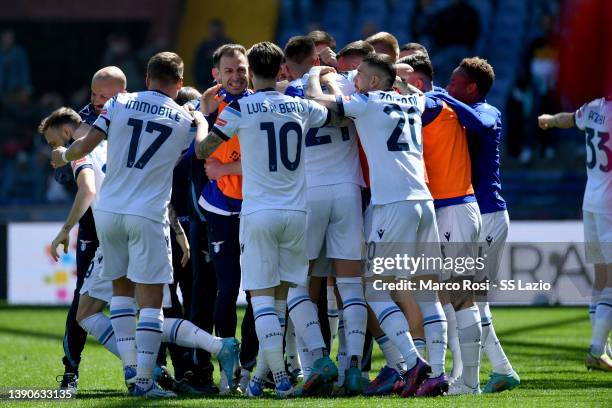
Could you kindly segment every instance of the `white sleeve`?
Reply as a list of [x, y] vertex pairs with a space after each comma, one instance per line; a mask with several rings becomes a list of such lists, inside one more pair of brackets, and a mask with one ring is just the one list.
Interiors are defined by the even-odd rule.
[[306, 128], [316, 128], [326, 126], [329, 122], [331, 118], [331, 114], [327, 108], [317, 103], [310, 100], [303, 100], [307, 105], [308, 118]]
[[588, 105], [591, 103], [589, 103], [582, 105], [574, 114], [574, 118], [576, 126], [578, 129], [583, 130], [585, 129], [587, 120], [587, 113]]
[[75, 182], [76, 182], [79, 174], [83, 169], [88, 168], [93, 169], [93, 161], [90, 153], [83, 157], [74, 161], [70, 162], [70, 165], [73, 172]]
[[108, 131], [110, 124], [117, 109], [118, 105], [118, 101], [119, 95], [115, 95], [115, 96], [109, 99], [104, 105], [98, 117], [92, 125], [95, 128], [102, 132], [106, 135], [108, 135]]
[[344, 96], [342, 97], [338, 96], [336, 100], [338, 105], [339, 111], [342, 116], [346, 116], [354, 119], [361, 115], [365, 113], [367, 105], [369, 99], [369, 95], [356, 92], [348, 96]]
[[218, 116], [211, 131], [225, 141], [229, 140], [233, 135], [237, 132], [241, 118], [240, 106], [237, 100], [235, 100], [224, 108]]

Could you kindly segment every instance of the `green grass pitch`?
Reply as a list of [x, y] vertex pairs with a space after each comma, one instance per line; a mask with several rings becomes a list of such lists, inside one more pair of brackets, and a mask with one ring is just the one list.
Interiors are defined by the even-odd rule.
[[[184, 397], [171, 401], [156, 401], [127, 398], [119, 362], [93, 339], [89, 338], [82, 358], [78, 398], [73, 401], [60, 403], [48, 401], [11, 402], [0, 400], [0, 406], [74, 406], [83, 407], [102, 406], [107, 407], [134, 406], [243, 407], [369, 407], [503, 407], [612, 407], [612, 373], [587, 372], [582, 361], [590, 338], [590, 325], [587, 308], [494, 308], [493, 313], [496, 330], [512, 363], [523, 381], [520, 389], [493, 395], [468, 396], [405, 400], [395, 396], [378, 398], [303, 398], [291, 400], [276, 400], [270, 393], [267, 398], [254, 400], [238, 397], [194, 398]], [[66, 309], [58, 308], [21, 308], [1, 307], [0, 315], [0, 387], [23, 388], [56, 388], [55, 376], [62, 373], [62, 347], [61, 342]], [[382, 355], [375, 346], [371, 376], [374, 376], [383, 363]], [[485, 356], [480, 378], [484, 385], [490, 371], [490, 366]]]

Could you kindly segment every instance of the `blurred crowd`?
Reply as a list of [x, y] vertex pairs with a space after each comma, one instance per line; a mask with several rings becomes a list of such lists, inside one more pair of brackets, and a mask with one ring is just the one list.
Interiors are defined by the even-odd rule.
[[[68, 202], [72, 194], [54, 181], [48, 162], [48, 150], [35, 130], [40, 119], [63, 104], [78, 109], [88, 102], [89, 92], [88, 83], [67, 96], [56, 92], [38, 93], [29, 59], [31, 50], [22, 47], [13, 30], [5, 29], [0, 35], [0, 188], [0, 205], [15, 205]], [[504, 155], [521, 165], [544, 160], [553, 161], [557, 152], [557, 138], [553, 132], [540, 132], [535, 119], [538, 113], [566, 108], [556, 86], [559, 54], [559, 0], [538, 0], [528, 12], [528, 41], [524, 42], [523, 61], [513, 81], [512, 91], [506, 101]], [[479, 54], [486, 57], [485, 46], [492, 29], [492, 11], [501, 0], [415, 0], [406, 22], [395, 21], [393, 16], [378, 17], [367, 8], [368, 1], [359, 2], [366, 8], [361, 11], [372, 18], [360, 21], [361, 25], [346, 28], [354, 36], [360, 38], [385, 28], [384, 24], [401, 24], [408, 28], [398, 34], [400, 41], [420, 42], [431, 51], [438, 86], [445, 86], [451, 70], [464, 56]], [[97, 66], [115, 65], [120, 67], [131, 81], [141, 78], [146, 62], [156, 51], [171, 47], [164, 38], [148, 39], [142, 47], [136, 47], [127, 34], [112, 33], [106, 37], [106, 47]], [[221, 44], [231, 41], [221, 20], [213, 20], [209, 23], [207, 36], [196, 49], [192, 69], [195, 86], [199, 89], [206, 89], [211, 83], [212, 52]], [[293, 19], [306, 8], [316, 10], [319, 0], [282, 1], [277, 41], [282, 44], [292, 33], [289, 26], [297, 24]], [[301, 32], [319, 28], [327, 30], [325, 18], [312, 13], [302, 17], [305, 29], [298, 28]], [[142, 89], [141, 83], [128, 83], [128, 90]], [[404, 3], [388, 0], [385, 4], [397, 3], [394, 8]], [[341, 32], [336, 38], [340, 44]]]

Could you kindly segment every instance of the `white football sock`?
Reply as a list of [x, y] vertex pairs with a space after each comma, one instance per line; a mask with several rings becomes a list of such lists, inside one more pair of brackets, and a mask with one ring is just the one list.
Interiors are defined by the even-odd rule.
[[325, 343], [322, 336], [316, 308], [311, 299], [305, 286], [297, 286], [295, 287], [290, 287], [288, 293], [287, 302], [290, 316], [293, 321], [297, 337], [301, 337], [312, 356], [314, 360], [322, 357], [325, 350]]
[[158, 353], [162, 338], [164, 317], [161, 309], [151, 308], [141, 308], [139, 318], [136, 330], [137, 362], [137, 369], [136, 382], [140, 387], [145, 389], [149, 388], [152, 382], [153, 373], [156, 363]]
[[163, 334], [162, 341], [175, 344], [179, 346], [194, 349], [200, 349], [205, 350], [214, 355], [218, 354], [222, 347], [222, 342], [220, 337], [214, 336], [201, 329], [188, 320], [172, 318], [165, 318], [163, 324]]
[[254, 315], [256, 331], [260, 346], [260, 358], [264, 358], [268, 366], [272, 372], [276, 384], [284, 378], [286, 378], [286, 374], [283, 356], [283, 334], [278, 316], [275, 310], [275, 302], [273, 296], [252, 296], [251, 301]]
[[309, 378], [312, 370], [313, 363], [313, 359], [311, 354], [303, 339], [296, 334], [296, 342], [299, 358], [303, 373], [305, 379]]
[[110, 319], [113, 330], [115, 334], [116, 346], [124, 367], [136, 368], [137, 364], [136, 333], [136, 311], [134, 297], [117, 296], [113, 296], [109, 305], [110, 311]]
[[494, 373], [503, 374], [511, 374], [513, 369], [507, 357], [495, 332], [492, 320], [492, 314], [491, 314], [488, 302], [477, 302], [476, 304], [479, 310], [481, 317], [482, 332], [481, 343], [481, 347], [486, 353], [491, 363]]
[[414, 337], [413, 340], [414, 343], [418, 353], [421, 358], [426, 360], [426, 342], [424, 338], [416, 337]]
[[447, 342], [447, 323], [445, 314], [440, 301], [423, 301], [418, 303], [423, 316], [424, 328], [428, 356], [427, 360], [432, 367], [431, 378], [437, 377], [444, 372], [444, 367]]
[[337, 277], [337, 285], [343, 304], [343, 314], [344, 328], [346, 339], [347, 355], [349, 359], [356, 355], [358, 366], [360, 369], [365, 339], [365, 334], [367, 323], [367, 305], [364, 298], [362, 280], [360, 277]]
[[467, 386], [473, 388], [479, 386], [479, 372], [480, 356], [481, 338], [482, 332], [480, 315], [477, 306], [473, 306], [469, 308], [456, 311], [458, 335], [460, 344], [463, 367], [462, 379]]
[[102, 312], [98, 312], [84, 319], [79, 322], [80, 326], [88, 333], [94, 337], [109, 351], [119, 358], [120, 358], [113, 329], [109, 317]]
[[348, 368], [348, 363], [349, 361], [347, 357], [346, 340], [345, 329], [343, 317], [343, 311], [341, 308], [338, 312], [339, 317], [338, 332], [338, 352], [337, 356], [338, 366], [338, 378], [337, 383], [341, 385], [344, 383], [345, 372]]
[[598, 302], [601, 295], [602, 290], [592, 289], [592, 294], [589, 306], [589, 317], [591, 322], [592, 328], [592, 330], [595, 324], [595, 316], [597, 305]]
[[379, 337], [374, 338], [386, 359], [386, 365], [394, 369], [399, 373], [401, 373], [407, 369], [404, 359], [398, 348], [393, 344], [385, 334]]
[[451, 375], [452, 378], [457, 378], [462, 375], [463, 366], [461, 358], [461, 350], [458, 336], [456, 315], [453, 307], [451, 303], [443, 305], [444, 312], [447, 322], [447, 337], [448, 347], [452, 354], [453, 363]]
[[607, 287], [602, 290], [597, 306], [595, 314], [595, 323], [593, 327], [591, 346], [591, 353], [596, 356], [599, 356], [605, 353], [605, 347], [608, 340], [609, 333], [612, 328], [612, 287]]
[[326, 289], [327, 291], [327, 313], [329, 326], [330, 328], [331, 340], [330, 344], [332, 344], [337, 336], [338, 332], [339, 317], [338, 312], [339, 314], [337, 300], [335, 294], [335, 287], [328, 285]]
[[285, 332], [285, 352], [288, 366], [292, 370], [301, 369], [301, 365], [298, 352], [297, 345], [297, 341], [294, 326], [292, 321], [289, 317], [286, 322], [287, 326]]
[[[375, 299], [368, 304], [376, 316], [380, 326], [389, 339], [399, 350], [403, 357], [409, 371], [417, 363], [418, 354], [409, 331], [408, 323], [402, 311], [391, 299], [389, 294], [381, 291], [374, 293], [368, 293], [368, 299]], [[368, 285], [368, 291], [374, 291], [373, 285]]]

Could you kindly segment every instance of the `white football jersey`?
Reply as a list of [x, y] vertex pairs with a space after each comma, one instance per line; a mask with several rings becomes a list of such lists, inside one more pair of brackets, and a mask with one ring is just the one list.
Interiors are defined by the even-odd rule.
[[237, 134], [240, 142], [243, 181], [242, 188], [243, 197], [242, 214], [247, 214], [266, 209], [282, 209], [306, 211], [304, 160], [304, 147], [306, 134], [309, 128], [325, 126], [329, 119], [329, 112], [325, 107], [310, 101], [285, 95], [272, 89], [264, 89], [235, 101], [225, 107], [218, 117], [212, 130], [224, 140], [228, 140], [232, 135]]
[[612, 213], [612, 143], [610, 136], [612, 129], [612, 101], [601, 98], [587, 103], [575, 112], [575, 122], [577, 127], [585, 132], [587, 155], [586, 159], [587, 179], [582, 209], [597, 213]]
[[367, 94], [357, 93], [347, 96], [337, 98], [340, 113], [353, 119], [369, 164], [370, 182], [372, 195], [371, 204], [378, 205], [407, 200], [428, 200], [433, 199], [425, 183], [425, 170], [422, 152], [422, 125], [421, 118], [425, 105], [424, 95], [402, 95], [394, 91], [375, 91]]
[[173, 169], [182, 152], [187, 149], [196, 134], [191, 115], [178, 105], [169, 96], [157, 91], [145, 91], [134, 93], [121, 93], [107, 101], [100, 115], [93, 126], [107, 135], [108, 154], [106, 176], [99, 194], [97, 209], [113, 213], [137, 215], [159, 222], [167, 222], [167, 206], [170, 200], [171, 193]]
[[[305, 138], [305, 166], [307, 186], [311, 187], [344, 183], [350, 183], [365, 186], [359, 160], [358, 152], [357, 137], [353, 124], [342, 128], [329, 126], [308, 129]], [[309, 72], [302, 77], [291, 82], [286, 93], [293, 96], [303, 97], [308, 84]], [[343, 95], [350, 95], [355, 91], [353, 83], [344, 76], [335, 73], [335, 80]], [[292, 90], [297, 91], [292, 94]]]
[[99, 145], [94, 148], [94, 150], [82, 158], [71, 162], [70, 164], [74, 175], [75, 183], [80, 172], [84, 169], [89, 168], [94, 172], [94, 179], [96, 191], [96, 194], [91, 204], [92, 209], [96, 209], [98, 201], [99, 193], [100, 192], [102, 183], [105, 177], [107, 154], [107, 141], [102, 141]]

